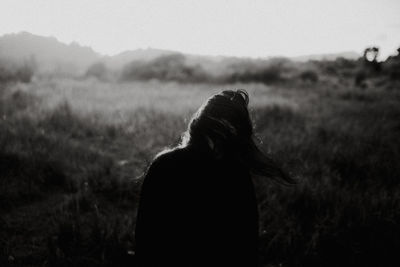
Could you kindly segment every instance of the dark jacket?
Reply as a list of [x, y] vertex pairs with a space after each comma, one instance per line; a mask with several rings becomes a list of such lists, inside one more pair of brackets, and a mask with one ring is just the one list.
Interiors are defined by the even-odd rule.
[[257, 204], [253, 184], [247, 169], [228, 157], [218, 161], [208, 149], [189, 146], [167, 152], [157, 157], [149, 167], [143, 183], [136, 225], [136, 257], [141, 266], [151, 267], [160, 266], [257, 266], [258, 220]]

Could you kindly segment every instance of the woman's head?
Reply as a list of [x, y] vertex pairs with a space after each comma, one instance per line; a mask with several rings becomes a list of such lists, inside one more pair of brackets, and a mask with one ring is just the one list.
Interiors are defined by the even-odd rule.
[[247, 139], [251, 138], [253, 131], [252, 125], [247, 107], [249, 100], [247, 92], [242, 90], [233, 91], [229, 90], [214, 95], [205, 102], [194, 115], [189, 123], [188, 130], [185, 137], [188, 144], [202, 142], [211, 142], [213, 146], [231, 146], [242, 142]]
[[212, 96], [205, 102], [193, 116], [190, 122], [187, 130], [183, 137], [183, 144], [188, 146], [193, 145], [208, 146], [217, 158], [233, 158], [248, 168], [250, 172], [255, 175], [268, 177], [278, 181], [290, 183], [292, 181], [289, 176], [284, 173], [280, 167], [267, 156], [259, 150], [254, 140], [253, 127], [248, 108], [249, 100], [249, 94], [244, 90], [240, 89], [235, 91], [231, 90], [226, 90]]

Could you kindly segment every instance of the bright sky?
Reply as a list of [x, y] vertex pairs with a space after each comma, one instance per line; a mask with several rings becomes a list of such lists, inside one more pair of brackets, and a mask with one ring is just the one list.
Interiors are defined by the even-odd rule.
[[233, 0], [158, 0], [145, 0], [141, 1], [119, 0], [0, 0], [0, 35], [15, 32], [26, 31], [39, 35], [56, 37], [60, 41], [68, 43], [75, 41], [83, 45], [90, 46], [98, 52], [111, 55], [127, 50], [151, 47], [197, 54], [243, 56], [258, 57], [283, 55], [290, 56], [347, 51], [361, 52], [366, 46], [375, 45], [380, 46], [383, 57], [393, 53], [400, 45], [400, 0], [266, 0], [262, 1], [252, 0], [237, 1]]

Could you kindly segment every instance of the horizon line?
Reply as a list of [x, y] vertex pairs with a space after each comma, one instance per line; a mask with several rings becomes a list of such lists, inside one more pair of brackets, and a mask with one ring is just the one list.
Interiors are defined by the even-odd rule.
[[[53, 35], [42, 35], [23, 30], [19, 31], [3, 33], [0, 37], [1, 38], [8, 35], [13, 35], [28, 34], [32, 36], [44, 38], [50, 38], [54, 39], [59, 43], [69, 46], [77, 45], [77, 46], [90, 49], [95, 53], [102, 57], [113, 57], [127, 52], [131, 52], [139, 50], [156, 50], [174, 53], [178, 53], [186, 55], [196, 56], [211, 57], [239, 58], [246, 59], [261, 59], [284, 58], [297, 58], [317, 56], [328, 56], [338, 54], [348, 53], [352, 53], [356, 54], [361, 57], [363, 52], [358, 52], [354, 50], [329, 51], [320, 53], [315, 53], [292, 55], [292, 56], [280, 54], [273, 55], [257, 56], [246, 56], [226, 54], [207, 54], [187, 52], [171, 49], [155, 47], [148, 46], [146, 47], [129, 48], [115, 53], [105, 53], [98, 50], [91, 45], [82, 44], [74, 40], [69, 42], [61, 40], [57, 37]], [[379, 47], [379, 45], [371, 45], [366, 47], [374, 46]]]

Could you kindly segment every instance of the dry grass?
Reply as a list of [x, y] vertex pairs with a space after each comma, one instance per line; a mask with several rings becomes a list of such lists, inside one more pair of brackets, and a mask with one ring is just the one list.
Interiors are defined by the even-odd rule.
[[262, 147], [280, 161], [299, 181], [298, 185], [286, 188], [275, 185], [263, 180], [256, 180], [261, 216], [260, 248], [261, 266], [355, 266], [382, 265], [387, 266], [400, 248], [400, 210], [399, 179], [400, 175], [399, 108], [400, 94], [396, 91], [385, 91], [378, 87], [363, 91], [342, 85], [335, 89], [320, 83], [313, 88], [298, 87], [280, 88], [256, 84], [239, 84], [218, 86], [152, 82], [116, 83], [105, 83], [94, 80], [39, 80], [26, 84], [17, 84], [0, 88], [0, 198], [2, 226], [0, 230], [0, 265], [40, 266], [82, 266], [135, 265], [127, 250], [134, 250], [133, 237], [137, 199], [140, 186], [139, 177], [152, 157], [165, 146], [176, 143], [185, 127], [190, 114], [209, 96], [218, 90], [241, 88], [248, 90], [251, 97], [251, 108], [258, 136], [263, 142]]

